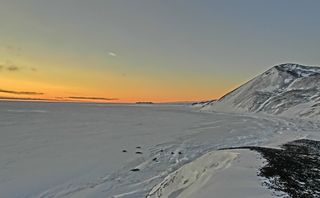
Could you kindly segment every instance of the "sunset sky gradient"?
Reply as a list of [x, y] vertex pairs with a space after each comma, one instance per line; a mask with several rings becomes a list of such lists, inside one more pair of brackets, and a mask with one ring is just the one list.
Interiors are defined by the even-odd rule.
[[141, 101], [165, 102], [170, 101], [193, 101], [217, 98], [272, 66], [283, 62], [295, 62], [308, 65], [320, 65], [320, 24], [320, 1], [282, 0], [259, 1], [255, 0], [216, 0], [176, 0], [170, 1], [162, 0], [24, 0], [0, 0], [0, 98], [47, 99], [62, 101], [130, 102]]

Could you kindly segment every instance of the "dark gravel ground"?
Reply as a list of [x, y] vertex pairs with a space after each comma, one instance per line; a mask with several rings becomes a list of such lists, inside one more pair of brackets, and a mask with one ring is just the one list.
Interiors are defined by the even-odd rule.
[[305, 139], [301, 139], [284, 144], [279, 149], [260, 147], [244, 147], [230, 148], [233, 149], [250, 149], [259, 152], [266, 160], [266, 164], [259, 169], [258, 175], [267, 179], [267, 181], [263, 184], [270, 189], [275, 190], [275, 195], [282, 197], [303, 198], [320, 198], [320, 141], [317, 141]]

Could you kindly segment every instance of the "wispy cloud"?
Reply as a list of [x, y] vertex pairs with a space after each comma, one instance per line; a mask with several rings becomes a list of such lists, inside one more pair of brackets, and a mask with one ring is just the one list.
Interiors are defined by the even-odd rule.
[[20, 68], [14, 65], [10, 65], [5, 68], [9, 71], [16, 71], [20, 70]]
[[[19, 100], [23, 101], [21, 100], [28, 101], [51, 101], [51, 99], [36, 98], [22, 97], [8, 97], [0, 96], [0, 100]], [[53, 99], [52, 101], [54, 101]]]
[[114, 57], [116, 57], [118, 55], [114, 52], [109, 52], [108, 55]]
[[42, 95], [45, 93], [36, 92], [24, 91], [20, 91], [8, 90], [0, 89], [0, 93], [6, 93], [18, 95]]
[[104, 100], [108, 101], [115, 100], [119, 100], [116, 98], [111, 98], [97, 97], [90, 97], [76, 96], [72, 96], [67, 98], [72, 99], [87, 100]]
[[23, 70], [27, 70], [35, 72], [38, 70], [36, 68], [32, 67], [21, 66], [13, 63], [11, 61], [7, 61], [4, 63], [0, 63], [0, 71], [2, 70], [11, 72], [15, 72]]
[[4, 70], [12, 72], [15, 71], [19, 71], [21, 68], [15, 65], [11, 64], [0, 64], [0, 70]]

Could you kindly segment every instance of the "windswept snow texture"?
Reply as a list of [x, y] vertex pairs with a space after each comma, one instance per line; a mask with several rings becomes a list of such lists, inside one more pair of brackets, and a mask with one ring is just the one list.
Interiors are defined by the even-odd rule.
[[[7, 198], [98, 198], [102, 197], [127, 198], [137, 198], [146, 197], [151, 190], [171, 174], [180, 168], [205, 154], [221, 148], [241, 146], [264, 146], [272, 144], [277, 145], [303, 137], [319, 138], [319, 123], [297, 119], [228, 113], [212, 113], [196, 112], [188, 105], [124, 105], [90, 104], [41, 103], [25, 102], [0, 102], [0, 198]], [[233, 164], [233, 153], [224, 155], [208, 154], [214, 156], [211, 161], [206, 156], [202, 158], [204, 168], [191, 166], [185, 170], [203, 171], [208, 175], [208, 182], [216, 187], [229, 181], [235, 182], [231, 177], [221, 176], [211, 177], [209, 172], [217, 172]], [[244, 197], [256, 197], [262, 187], [259, 182], [248, 182], [250, 190], [242, 191], [236, 188], [231, 192], [239, 198]], [[196, 185], [207, 181], [204, 177], [195, 177], [191, 174], [187, 175], [189, 184]], [[229, 192], [219, 190], [220, 197], [231, 197], [224, 194]], [[181, 189], [176, 194], [189, 192]], [[183, 187], [184, 180], [176, 185]], [[234, 171], [242, 175], [244, 171]], [[221, 178], [218, 183], [215, 178]], [[210, 170], [205, 171], [207, 166]], [[204, 189], [215, 189], [210, 187]], [[253, 167], [251, 171], [256, 171]]]
[[281, 64], [272, 68], [224, 96], [216, 102], [213, 102], [203, 108], [205, 110], [231, 112], [229, 111], [252, 112], [258, 112], [276, 115], [294, 117], [314, 119], [320, 119], [320, 67], [314, 67], [295, 64]]
[[197, 193], [202, 184], [206, 182], [215, 172], [220, 171], [228, 167], [237, 156], [237, 154], [235, 153], [223, 151], [217, 151], [213, 152], [210, 152], [187, 164], [183, 166], [179, 169], [168, 175], [162, 182], [155, 186], [147, 196], [147, 198], [152, 198], [182, 197], [190, 197], [190, 194]]

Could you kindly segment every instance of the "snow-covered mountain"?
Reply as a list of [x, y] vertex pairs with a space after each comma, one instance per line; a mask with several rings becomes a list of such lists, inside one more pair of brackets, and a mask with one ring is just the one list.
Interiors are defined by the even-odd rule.
[[258, 112], [293, 117], [299, 117], [315, 119], [320, 119], [320, 67], [309, 66], [305, 66], [297, 64], [288, 63], [275, 66], [253, 79], [227, 94], [221, 98], [217, 102], [213, 102], [202, 108], [205, 110], [230, 112], [234, 111], [247, 112]]

